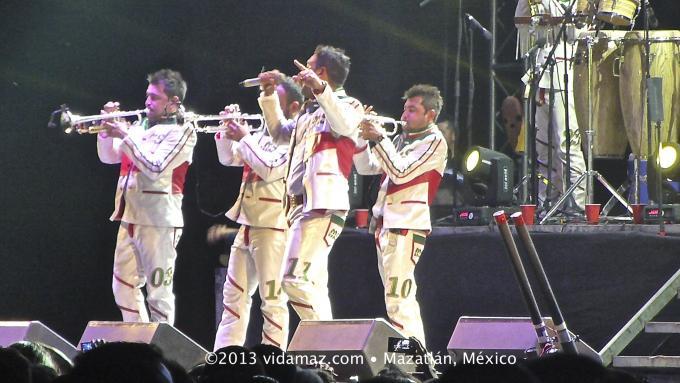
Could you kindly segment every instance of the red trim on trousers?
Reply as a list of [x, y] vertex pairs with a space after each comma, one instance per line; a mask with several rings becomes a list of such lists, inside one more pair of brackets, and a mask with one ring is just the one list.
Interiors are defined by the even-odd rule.
[[244, 292], [244, 289], [229, 276], [227, 276], [229, 282], [235, 287], [242, 292]]
[[291, 305], [300, 307], [309, 309], [313, 311], [313, 306], [297, 302], [290, 300], [289, 301]]
[[268, 322], [272, 324], [272, 325], [280, 330], [284, 330], [282, 328], [282, 326], [275, 322], [270, 318], [263, 313], [262, 314], [263, 318]]
[[114, 279], [118, 281], [120, 283], [130, 288], [134, 289], [135, 287], [135, 286], [123, 280], [118, 276], [115, 273], [114, 275]]
[[225, 305], [223, 305], [224, 309], [230, 313], [238, 319], [240, 319], [240, 315], [238, 314], [227, 306]]
[[139, 314], [139, 312], [140, 311], [131, 309], [120, 305], [117, 305], [119, 309], [125, 311], [134, 313]]
[[280, 343], [271, 338], [267, 333], [263, 331], [262, 333], [263, 337], [264, 338], [268, 340], [278, 347], [280, 348]]
[[389, 319], [389, 322], [392, 324], [396, 327], [402, 330], [404, 329], [404, 326], [401, 324], [391, 319]]
[[148, 305], [150, 310], [155, 312], [160, 315], [167, 320], [168, 318], [167, 314], [166, 314], [153, 306], [147, 302]]

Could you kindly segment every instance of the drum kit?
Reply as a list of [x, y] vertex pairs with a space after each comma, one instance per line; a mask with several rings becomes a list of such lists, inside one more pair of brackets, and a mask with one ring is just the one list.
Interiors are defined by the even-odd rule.
[[[653, 154], [659, 144], [654, 134], [650, 146], [648, 143], [647, 124], [646, 66], [647, 61], [645, 45], [649, 42], [649, 77], [662, 77], [663, 119], [660, 124], [662, 142], [677, 142], [680, 129], [680, 71], [680, 31], [665, 30], [648, 31], [648, 41], [644, 31], [631, 30], [641, 10], [641, 0], [575, 0], [575, 14], [568, 20], [576, 32], [572, 41], [576, 47], [573, 64], [575, 110], [581, 135], [587, 138], [584, 142], [584, 152], [588, 157], [588, 170], [592, 169], [592, 158], [623, 158], [629, 144], [634, 157], [644, 159]], [[519, 29], [518, 47], [523, 55], [539, 40], [556, 33], [551, 33], [564, 19], [539, 14], [541, 19], [536, 23], [536, 16], [529, 21], [515, 19]], [[594, 28], [597, 20], [600, 27], [603, 23], [614, 25], [619, 30], [601, 30]], [[613, 195], [631, 211], [631, 206], [614, 191]], [[592, 180], [588, 180], [588, 199], [592, 203]], [[598, 180], [603, 180], [598, 172]]]

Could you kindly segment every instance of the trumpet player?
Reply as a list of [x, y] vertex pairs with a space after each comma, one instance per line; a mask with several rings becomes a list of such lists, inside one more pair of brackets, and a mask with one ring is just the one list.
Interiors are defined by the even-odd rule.
[[319, 45], [309, 58], [306, 66], [295, 60], [299, 73], [293, 77], [301, 86], [307, 99], [299, 116], [291, 123], [283, 119], [274, 85], [280, 75], [275, 70], [258, 75], [264, 89], [258, 101], [263, 112], [269, 132], [277, 143], [290, 142], [286, 175], [286, 216], [289, 228], [285, 252], [286, 266], [282, 284], [291, 304], [301, 319], [333, 319], [328, 292], [328, 257], [333, 245], [343, 229], [346, 214], [349, 209], [348, 180], [358, 134], [358, 125], [364, 112], [361, 103], [345, 93], [343, 86], [350, 70], [350, 59], [343, 50], [331, 46]]
[[354, 156], [354, 163], [359, 174], [383, 174], [376, 202], [372, 209], [373, 219], [370, 227], [375, 227], [375, 239], [378, 258], [378, 268], [384, 287], [384, 298], [389, 321], [405, 335], [416, 338], [425, 346], [425, 335], [416, 294], [415, 268], [424, 249], [426, 238], [431, 230], [429, 206], [434, 199], [446, 166], [447, 158], [447, 143], [435, 122], [443, 106], [443, 100], [438, 89], [434, 85], [413, 85], [404, 95], [405, 102], [401, 118], [405, 123], [402, 133], [391, 141], [380, 126], [368, 118], [360, 124], [360, 137], [369, 143]]
[[[248, 126], [233, 120], [228, 120], [225, 131], [216, 133], [215, 142], [220, 163], [226, 166], [240, 166], [244, 168], [238, 200], [225, 215], [232, 221], [238, 222], [241, 226], [231, 248], [226, 280], [223, 286], [223, 315], [217, 331], [214, 350], [231, 345], [241, 345], [245, 343], [252, 301], [251, 297], [258, 285], [262, 304], [260, 308], [263, 318], [262, 343], [274, 345], [285, 350], [288, 338], [289, 316], [287, 305], [287, 295], [281, 289], [287, 226], [283, 210], [283, 199], [285, 195], [284, 179], [288, 148], [287, 142], [276, 144], [265, 129], [251, 135]], [[284, 118], [290, 122], [298, 113], [303, 101], [301, 90], [290, 78], [284, 78], [276, 88]], [[224, 109], [227, 114], [236, 113], [238, 106], [229, 106]]]
[[[173, 292], [173, 278], [177, 253], [175, 248], [182, 234], [183, 218], [181, 209], [185, 176], [191, 162], [197, 136], [190, 126], [180, 124], [177, 119], [177, 111], [185, 96], [187, 86], [180, 73], [172, 70], [163, 69], [149, 75], [145, 103], [147, 110], [147, 117], [134, 126], [121, 121], [108, 121], [104, 123], [105, 130], [98, 134], [97, 147], [100, 160], [107, 164], [121, 164], [115, 199], [115, 210], [110, 220], [120, 221], [114, 258], [112, 287], [115, 300], [125, 322], [146, 322], [150, 321], [175, 323], [175, 298]], [[119, 103], [109, 102], [104, 107], [104, 112], [112, 112], [117, 110]], [[141, 289], [145, 285], [148, 312]]]

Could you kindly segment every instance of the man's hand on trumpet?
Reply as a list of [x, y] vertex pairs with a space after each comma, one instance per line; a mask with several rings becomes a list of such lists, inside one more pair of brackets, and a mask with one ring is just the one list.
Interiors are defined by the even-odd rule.
[[[224, 135], [229, 139], [235, 141], [239, 141], [245, 136], [250, 134], [250, 128], [248, 124], [241, 120], [234, 118], [230, 118], [222, 121], [222, 123], [226, 128], [224, 131]], [[220, 115], [223, 116], [231, 115], [232, 116], [240, 114], [240, 108], [238, 104], [230, 104], [232, 105], [225, 106], [224, 110], [220, 112]]]
[[250, 126], [246, 123], [234, 120], [230, 120], [225, 124], [227, 129], [223, 132], [227, 138], [234, 141], [240, 141], [244, 137], [250, 134]]
[[[112, 137], [123, 139], [128, 136], [129, 123], [123, 119], [103, 119], [102, 122], [102, 126], [105, 130], [107, 136]], [[103, 114], [118, 112], [120, 107], [120, 102], [108, 101], [103, 107], [101, 111], [102, 115]]]
[[[360, 132], [359, 133], [360, 137], [366, 140], [370, 141], [377, 142], [383, 139], [386, 134], [385, 129], [376, 122], [368, 119], [363, 119], [359, 125]], [[376, 115], [372, 106], [364, 106], [364, 113], [367, 115]]]

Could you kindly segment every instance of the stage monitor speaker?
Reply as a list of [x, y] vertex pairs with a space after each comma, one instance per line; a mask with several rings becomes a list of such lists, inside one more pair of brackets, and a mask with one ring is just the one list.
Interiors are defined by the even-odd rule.
[[98, 339], [108, 342], [132, 342], [152, 344], [160, 348], [167, 358], [175, 361], [188, 370], [205, 361], [207, 350], [202, 347], [174, 327], [166, 323], [153, 322], [149, 323], [135, 322], [122, 322], [90, 321], [82, 335], [78, 347], [82, 347], [83, 343]]
[[[500, 357], [504, 355], [506, 358], [511, 355], [519, 359], [536, 356], [536, 351], [538, 340], [532, 321], [529, 317], [484, 317], [460, 316], [449, 342], [447, 349], [454, 359], [459, 362], [475, 358], [481, 351], [483, 356]], [[598, 353], [584, 342], [578, 339], [576, 344], [579, 354], [588, 356], [600, 362], [602, 361]], [[555, 338], [557, 335], [554, 329], [554, 324], [551, 318], [545, 316], [544, 321], [548, 329], [549, 336]]]
[[406, 357], [393, 352], [388, 352], [389, 338], [405, 339], [398, 331], [383, 319], [365, 319], [343, 320], [313, 321], [306, 320], [300, 322], [288, 347], [288, 354], [292, 355], [296, 363], [312, 365], [321, 361], [333, 367], [333, 372], [338, 375], [338, 379], [347, 379], [353, 376], [358, 376], [361, 380], [374, 376], [389, 362], [396, 364], [405, 371], [411, 373], [415, 371], [415, 364], [407, 362]]
[[78, 354], [78, 350], [71, 344], [62, 337], [46, 326], [38, 321], [6, 321], [0, 323], [0, 346], [5, 347], [17, 342], [23, 341], [38, 342], [51, 347], [62, 353], [72, 361], [74, 357]]

